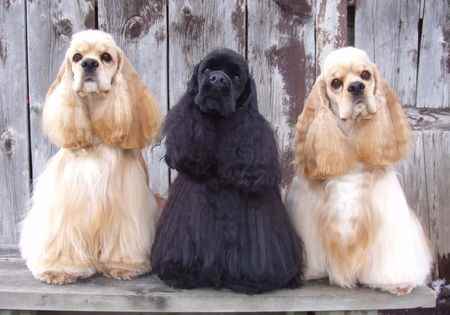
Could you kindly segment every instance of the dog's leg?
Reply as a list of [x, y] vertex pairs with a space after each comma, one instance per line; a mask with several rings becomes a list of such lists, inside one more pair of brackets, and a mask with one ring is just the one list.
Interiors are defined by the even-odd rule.
[[376, 181], [372, 194], [372, 202], [379, 218], [379, 232], [368, 253], [368, 258], [360, 277], [360, 282], [368, 286], [386, 291], [396, 295], [402, 295], [410, 293], [415, 286], [424, 284], [431, 268], [432, 259], [425, 234], [417, 218], [409, 208], [402, 189], [394, 172], [388, 171]]
[[160, 211], [153, 193], [150, 190], [147, 183], [145, 170], [139, 160], [133, 157], [129, 157], [121, 162], [121, 169], [117, 178], [113, 177], [109, 189], [110, 197], [108, 211], [108, 224], [101, 224], [102, 236], [102, 249], [100, 257], [100, 269], [105, 276], [124, 280], [131, 279], [150, 271], [151, 267], [149, 258], [154, 237], [156, 221]]
[[90, 255], [89, 244], [86, 237], [86, 207], [88, 203], [85, 185], [80, 185], [79, 179], [84, 177], [80, 172], [75, 155], [66, 150], [60, 150], [50, 161], [36, 183], [34, 191], [32, 206], [22, 224], [20, 244], [21, 253], [33, 275], [38, 279], [51, 284], [62, 284], [74, 282], [79, 278], [87, 278], [96, 272]]
[[297, 233], [301, 238], [304, 245], [306, 256], [306, 264], [304, 274], [305, 280], [310, 280], [323, 278], [327, 277], [326, 266], [326, 258], [324, 249], [320, 241], [317, 208], [322, 195], [321, 189], [318, 185], [314, 188], [303, 176], [295, 176], [288, 190], [286, 197], [286, 206], [289, 214]]
[[329, 180], [326, 184], [325, 192], [322, 204], [319, 208], [319, 221], [320, 237], [326, 252], [327, 266], [330, 282], [345, 287], [352, 287], [356, 285], [361, 267], [365, 262], [367, 254], [367, 250], [373, 240], [375, 230], [374, 217], [371, 210], [368, 195], [371, 182], [371, 177], [365, 173], [354, 173]]

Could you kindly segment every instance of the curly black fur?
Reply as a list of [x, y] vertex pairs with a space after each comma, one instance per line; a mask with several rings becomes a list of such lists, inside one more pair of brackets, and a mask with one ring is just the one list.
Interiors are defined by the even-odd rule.
[[239, 54], [227, 49], [220, 49], [212, 52], [196, 67], [186, 93], [168, 115], [163, 132], [166, 139], [166, 163], [180, 173], [170, 188], [168, 201], [160, 219], [152, 252], [152, 266], [154, 273], [171, 286], [183, 288], [207, 287], [226, 288], [245, 293], [256, 293], [280, 288], [297, 286], [301, 284], [303, 255], [302, 245], [291, 225], [280, 196], [280, 165], [274, 134], [269, 124], [258, 111], [255, 84], [249, 73], [247, 64]]

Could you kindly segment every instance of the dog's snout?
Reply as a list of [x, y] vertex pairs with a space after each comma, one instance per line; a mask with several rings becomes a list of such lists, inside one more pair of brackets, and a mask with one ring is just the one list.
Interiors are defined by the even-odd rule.
[[214, 71], [216, 72], [212, 72], [209, 76], [209, 82], [214, 86], [220, 88], [225, 87], [227, 84], [227, 79], [224, 73], [220, 71]]
[[98, 61], [94, 59], [89, 58], [85, 58], [87, 59], [83, 60], [81, 64], [82, 68], [86, 70], [87, 71], [94, 71], [99, 65]]
[[359, 81], [355, 81], [357, 82], [352, 82], [348, 87], [347, 89], [351, 94], [356, 96], [357, 95], [361, 95], [364, 91], [365, 87], [364, 83], [363, 83]]

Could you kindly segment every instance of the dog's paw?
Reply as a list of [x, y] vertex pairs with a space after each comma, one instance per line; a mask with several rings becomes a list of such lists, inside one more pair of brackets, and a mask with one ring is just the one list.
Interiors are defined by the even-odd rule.
[[405, 284], [406, 285], [390, 285], [382, 287], [381, 289], [387, 292], [397, 296], [401, 296], [405, 295], [410, 294], [414, 287], [413, 285], [409, 285]]
[[136, 278], [141, 275], [145, 273], [145, 271], [141, 270], [132, 270], [120, 268], [107, 268], [102, 271], [103, 275], [109, 278], [111, 278], [121, 280], [130, 280]]
[[38, 279], [48, 284], [61, 285], [70, 284], [76, 282], [79, 277], [80, 279], [80, 276], [76, 274], [66, 272], [48, 271], [43, 273], [38, 276]]

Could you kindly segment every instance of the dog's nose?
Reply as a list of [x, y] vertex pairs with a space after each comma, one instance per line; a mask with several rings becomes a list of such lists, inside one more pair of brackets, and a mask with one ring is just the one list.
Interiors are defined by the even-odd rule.
[[99, 65], [98, 61], [94, 59], [89, 58], [85, 58], [87, 59], [83, 60], [81, 64], [82, 68], [86, 70], [87, 71], [94, 71]]
[[352, 82], [348, 87], [347, 89], [351, 94], [355, 96], [360, 95], [362, 95], [364, 91], [365, 87], [365, 86], [362, 82], [356, 81], [357, 82]]
[[226, 77], [224, 73], [220, 71], [216, 72], [212, 72], [209, 77], [209, 82], [214, 86], [220, 88], [224, 87], [227, 85], [227, 81]]

